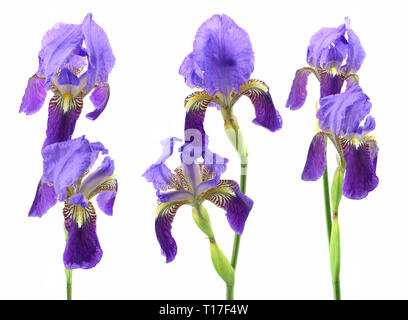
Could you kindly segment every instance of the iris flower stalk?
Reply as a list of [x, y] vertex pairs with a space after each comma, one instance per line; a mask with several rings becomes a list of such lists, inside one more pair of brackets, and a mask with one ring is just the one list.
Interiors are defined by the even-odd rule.
[[[184, 146], [181, 156], [181, 165], [172, 172], [165, 163], [173, 153], [175, 141], [182, 141], [176, 138], [170, 138], [162, 141], [163, 153], [159, 159], [147, 169], [143, 175], [147, 181], [153, 183], [158, 199], [158, 206], [156, 212], [155, 230], [157, 238], [167, 263], [173, 261], [177, 253], [177, 245], [171, 233], [172, 224], [178, 209], [184, 205], [191, 205], [194, 222], [209, 239], [211, 257], [215, 270], [228, 286], [233, 286], [235, 279], [235, 272], [233, 268], [216, 241], [211, 224], [210, 217], [203, 203], [210, 202], [226, 211], [226, 216], [230, 226], [235, 233], [242, 234], [246, 220], [253, 205], [253, 201], [240, 191], [239, 185], [235, 181], [221, 179], [221, 175], [226, 169], [227, 159], [218, 156], [207, 149], [202, 153], [200, 144], [192, 143]], [[200, 162], [196, 160], [203, 155], [204, 161]]]
[[[47, 91], [51, 91], [53, 95], [49, 103], [49, 107], [46, 137], [42, 148], [43, 152], [50, 145], [70, 140], [73, 134], [76, 123], [82, 111], [84, 98], [89, 94], [95, 110], [85, 116], [91, 120], [97, 119], [104, 110], [110, 97], [110, 88], [108, 82], [108, 76], [114, 66], [115, 60], [106, 32], [92, 19], [92, 14], [88, 13], [81, 24], [74, 24], [58, 23], [44, 35], [41, 43], [42, 47], [38, 55], [40, 65], [34, 75], [30, 77], [20, 106], [20, 112], [32, 115], [40, 110], [46, 99]], [[52, 187], [42, 178], [38, 185], [34, 201], [29, 212], [29, 217], [41, 217], [54, 203], [54, 192]], [[72, 270], [66, 269], [67, 287], [67, 297], [71, 298], [72, 276]]]
[[[242, 193], [246, 192], [248, 158], [247, 148], [237, 119], [233, 111], [234, 104], [243, 96], [247, 96], [254, 105], [256, 117], [253, 122], [273, 132], [279, 130], [282, 126], [282, 120], [280, 114], [275, 108], [267, 85], [259, 80], [249, 79], [254, 69], [254, 55], [248, 33], [237, 25], [228, 15], [214, 15], [200, 26], [196, 34], [193, 46], [193, 50], [184, 60], [180, 67], [179, 72], [184, 78], [188, 86], [202, 89], [191, 94], [185, 100], [186, 117], [185, 122], [185, 143], [192, 142], [190, 133], [190, 129], [198, 130], [201, 134], [201, 139], [204, 150], [208, 140], [203, 124], [208, 106], [214, 106], [220, 111], [224, 121], [224, 127], [227, 137], [239, 155], [241, 164], [240, 189]], [[241, 234], [235, 234], [231, 263], [232, 267], [236, 270]], [[227, 286], [227, 299], [234, 299], [234, 286]]]
[[[357, 36], [350, 27], [350, 22], [346, 17], [346, 23], [336, 28], [322, 28], [311, 38], [307, 53], [308, 66], [297, 71], [292, 86], [286, 106], [292, 110], [296, 110], [303, 106], [307, 95], [306, 87], [308, 75], [313, 73], [320, 82], [320, 98], [317, 109], [318, 129], [310, 145], [305, 166], [302, 175], [302, 181], [314, 181], [323, 176], [323, 185], [327, 231], [329, 243], [330, 257], [334, 299], [341, 300], [340, 279], [340, 253], [339, 206], [342, 195], [350, 199], [362, 199], [377, 187], [379, 181], [376, 172], [378, 149], [376, 139], [368, 134], [375, 129], [376, 124], [374, 118], [369, 114], [372, 106], [368, 96], [364, 93], [359, 84], [359, 79], [356, 73], [360, 68], [365, 57], [365, 53]], [[330, 191], [326, 155], [327, 143], [330, 139], [337, 152], [338, 163], [334, 175]]]

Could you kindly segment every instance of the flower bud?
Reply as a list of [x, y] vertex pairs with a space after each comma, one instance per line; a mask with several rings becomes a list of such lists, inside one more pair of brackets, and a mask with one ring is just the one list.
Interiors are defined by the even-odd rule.
[[342, 189], [344, 177], [344, 170], [342, 166], [338, 166], [334, 174], [331, 191], [331, 196], [332, 206], [333, 212], [337, 213], [338, 211], [339, 205], [342, 195]]
[[210, 240], [215, 240], [210, 220], [208, 213], [206, 209], [203, 205], [201, 205], [197, 207], [193, 207], [192, 213], [193, 217], [194, 220], [196, 224], [200, 229], [203, 232], [207, 235]]
[[235, 272], [228, 259], [227, 259], [222, 251], [216, 242], [210, 240], [210, 248], [212, 261], [215, 269], [221, 278], [225, 281], [228, 286], [230, 286], [234, 285], [235, 279]]
[[228, 127], [226, 125], [225, 130], [226, 134], [229, 140], [238, 153], [241, 160], [241, 164], [247, 164], [248, 155], [247, 151], [247, 147], [244, 140], [241, 129], [240, 128], [236, 128]]
[[330, 264], [332, 276], [332, 281], [334, 282], [338, 282], [339, 280], [340, 266], [340, 234], [338, 221], [338, 217], [336, 214], [333, 218], [333, 222], [332, 227], [330, 243]]

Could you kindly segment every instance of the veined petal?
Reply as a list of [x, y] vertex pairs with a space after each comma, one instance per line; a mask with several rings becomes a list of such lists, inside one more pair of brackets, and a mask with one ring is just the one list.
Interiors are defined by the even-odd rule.
[[163, 152], [159, 159], [144, 172], [143, 177], [145, 177], [148, 182], [152, 182], [155, 189], [164, 191], [168, 189], [172, 185], [174, 181], [173, 176], [169, 168], [165, 165], [165, 161], [173, 154], [174, 145], [175, 141], [181, 141], [180, 139], [173, 137], [162, 141], [161, 143], [163, 147]]
[[345, 177], [344, 179], [342, 192], [347, 198], [354, 199], [362, 199], [366, 197], [370, 191], [374, 190], [377, 187], [379, 180], [376, 174], [376, 169], [378, 150], [377, 142], [371, 138], [364, 138], [357, 147], [353, 142], [342, 139], [341, 144], [346, 165]]
[[87, 114], [86, 117], [91, 120], [96, 120], [99, 116], [104, 110], [108, 102], [110, 95], [110, 88], [108, 84], [103, 85], [105, 86], [98, 87], [94, 89], [90, 97], [91, 102], [95, 105], [95, 110]]
[[66, 197], [66, 188], [71, 185], [81, 177], [87, 170], [90, 167], [92, 158], [92, 150], [89, 141], [83, 137], [59, 143], [51, 144], [42, 150], [44, 170], [42, 180], [43, 182], [53, 184], [58, 194], [59, 201], [63, 201]]
[[246, 31], [239, 27], [231, 18], [226, 15], [214, 15], [203, 23], [198, 30], [195, 37], [193, 53], [194, 62], [203, 73], [203, 86], [212, 97], [218, 91], [227, 96], [233, 89], [238, 93], [241, 86], [248, 81], [251, 74], [254, 68], [254, 55], [249, 37]]
[[282, 126], [282, 120], [280, 115], [278, 111], [276, 110], [271, 97], [268, 86], [264, 82], [257, 80], [252, 79], [245, 84], [241, 86], [240, 90], [241, 94], [246, 95], [252, 102], [255, 108], [256, 117], [252, 122], [256, 124], [262, 126], [267, 129], [273, 132], [279, 130]]
[[177, 246], [175, 241], [171, 233], [172, 223], [174, 219], [175, 215], [177, 211], [185, 202], [167, 202], [159, 204], [156, 213], [155, 229], [157, 238], [159, 243], [162, 250], [162, 254], [166, 257], [166, 263], [173, 261], [177, 253]]
[[[202, 182], [197, 186], [196, 190], [197, 194], [202, 194], [209, 190], [210, 189], [215, 188], [218, 184], [220, 180], [221, 174], [220, 170], [216, 170], [213, 178], [209, 179], [208, 178], [208, 173], [206, 173], [202, 172]], [[204, 170], [209, 171], [205, 169], [207, 168], [207, 167], [203, 165], [202, 167], [202, 171]]]
[[301, 178], [305, 181], [315, 181], [319, 179], [323, 174], [326, 168], [325, 140], [325, 136], [321, 133], [317, 133], [314, 137], [310, 145], [305, 166]]
[[38, 185], [35, 197], [30, 210], [28, 216], [33, 217], [41, 217], [52, 207], [56, 204], [57, 200], [57, 196], [54, 187], [40, 181]]
[[70, 139], [73, 133], [75, 126], [83, 107], [83, 99], [81, 96], [75, 97], [70, 94], [61, 95], [58, 91], [54, 91], [54, 95], [50, 101], [46, 135], [46, 138], [43, 145], [44, 148], [53, 143], [65, 141]]
[[193, 201], [194, 197], [192, 193], [188, 191], [182, 190], [175, 190], [177, 191], [172, 191], [164, 193], [158, 193], [157, 195], [159, 199], [159, 201], [163, 203], [167, 202], [184, 201]]
[[91, 194], [102, 184], [110, 177], [114, 174], [114, 161], [109, 157], [105, 157], [101, 165], [92, 173], [87, 176], [84, 180], [80, 188], [79, 192], [82, 193], [89, 199]]
[[107, 36], [104, 30], [92, 20], [92, 14], [89, 13], [85, 18], [82, 24], [82, 30], [84, 37], [88, 59], [88, 75], [87, 84], [85, 90], [88, 91], [92, 89], [96, 85], [94, 84], [101, 85], [107, 83], [108, 76], [112, 69], [115, 63], [115, 59]]
[[324, 72], [320, 72], [320, 97], [321, 99], [327, 96], [338, 94], [340, 93], [344, 82], [344, 78], [342, 74], [333, 74], [330, 72], [322, 71]]
[[65, 222], [65, 226], [68, 232], [68, 237], [63, 257], [65, 266], [68, 269], [74, 269], [78, 268], [87, 269], [94, 267], [100, 260], [102, 256], [102, 252], [96, 232], [96, 216], [95, 211], [91, 202], [89, 202], [87, 207], [85, 208], [79, 205], [66, 204], [63, 211]]
[[296, 71], [295, 77], [293, 81], [291, 89], [286, 105], [290, 110], [296, 110], [302, 107], [306, 99], [307, 93], [306, 86], [307, 88], [308, 77], [314, 70], [310, 68], [303, 68]]
[[99, 207], [105, 214], [109, 215], [113, 215], [113, 206], [115, 201], [118, 188], [118, 182], [115, 176], [110, 176], [104, 183], [100, 185], [88, 196], [90, 200], [94, 195], [98, 195], [96, 199]]
[[19, 112], [24, 112], [28, 115], [33, 114], [40, 110], [45, 100], [47, 92], [44, 87], [45, 80], [34, 75], [34, 76], [29, 78], [27, 86], [21, 103]]
[[246, 220], [253, 205], [253, 201], [239, 190], [239, 186], [234, 180], [220, 180], [216, 187], [207, 191], [203, 196], [203, 197], [226, 211], [226, 217], [233, 231], [239, 234], [243, 232]]

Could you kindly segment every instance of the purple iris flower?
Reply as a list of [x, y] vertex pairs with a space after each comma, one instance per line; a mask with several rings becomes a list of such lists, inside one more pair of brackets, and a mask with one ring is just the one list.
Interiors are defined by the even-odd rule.
[[340, 94], [330, 95], [320, 99], [320, 107], [317, 114], [321, 131], [317, 133], [313, 139], [308, 152], [307, 159], [302, 175], [302, 179], [306, 181], [313, 181], [318, 179], [323, 175], [326, 166], [325, 143], [324, 135], [328, 136], [335, 146], [342, 160], [345, 164], [345, 175], [342, 189], [342, 193], [347, 197], [351, 199], [361, 199], [366, 197], [368, 193], [377, 187], [379, 180], [376, 174], [376, 168], [378, 151], [378, 147], [374, 137], [368, 135], [371, 131], [375, 129], [375, 120], [369, 113], [371, 108], [371, 104], [368, 97], [362, 90], [358, 84], [354, 84], [351, 88]]
[[88, 14], [81, 24], [70, 24], [58, 23], [43, 36], [42, 43], [42, 48], [39, 53], [39, 67], [36, 73], [29, 80], [20, 108], [20, 112], [25, 112], [28, 116], [40, 110], [45, 100], [47, 91], [51, 90], [54, 94], [49, 104], [49, 112], [46, 136], [43, 148], [53, 143], [64, 141], [70, 139], [73, 133], [76, 122], [82, 110], [84, 97], [91, 93], [90, 99], [95, 106], [95, 110], [87, 114], [87, 118], [94, 120], [103, 112], [109, 99], [110, 91], [108, 83], [108, 76], [114, 65], [115, 59], [106, 34], [102, 28], [92, 20], [92, 14]]
[[195, 129], [200, 131], [204, 140], [206, 136], [203, 126], [207, 106], [214, 104], [220, 108], [224, 119], [226, 128], [233, 128], [236, 132], [239, 128], [232, 110], [235, 103], [241, 96], [248, 96], [255, 108], [256, 118], [252, 121], [256, 124], [264, 127], [271, 131], [279, 130], [282, 126], [282, 120], [272, 101], [268, 86], [263, 81], [249, 79], [254, 69], [254, 54], [248, 33], [237, 25], [228, 15], [214, 15], [200, 26], [196, 34], [192, 52], [186, 57], [180, 67], [179, 72], [184, 78], [187, 86], [202, 88], [203, 91], [196, 92], [187, 97], [185, 103], [186, 112], [185, 129]]
[[82, 268], [87, 269], [94, 267], [100, 260], [102, 256], [102, 252], [96, 232], [96, 213], [91, 200], [96, 195], [96, 201], [100, 209], [107, 215], [113, 215], [113, 207], [116, 196], [118, 183], [114, 175], [114, 162], [108, 155], [104, 158], [100, 166], [90, 174], [89, 172], [101, 152], [104, 156], [108, 152], [101, 143], [90, 143], [83, 135], [82, 137], [49, 145], [42, 150], [43, 162], [43, 174], [39, 188], [43, 191], [37, 194], [33, 206], [42, 208], [42, 215], [55, 205], [57, 200], [65, 203], [63, 213], [68, 237], [63, 257], [66, 269]]
[[[221, 180], [221, 175], [226, 169], [227, 160], [212, 153], [207, 149], [204, 153], [204, 161], [200, 163], [196, 160], [199, 154], [190, 156], [185, 147], [182, 156], [182, 164], [172, 172], [165, 164], [166, 160], [172, 155], [175, 141], [181, 141], [175, 137], [163, 141], [163, 155], [152, 165], [147, 169], [143, 175], [148, 182], [152, 182], [157, 194], [159, 203], [156, 213], [155, 229], [157, 238], [167, 262], [173, 261], [177, 253], [177, 245], [171, 233], [172, 223], [178, 209], [183, 205], [199, 206], [206, 200], [225, 210], [227, 219], [232, 229], [239, 234], [243, 232], [246, 220], [253, 205], [253, 201], [241, 192], [238, 185], [234, 180]], [[200, 144], [193, 147], [201, 148]]]
[[307, 52], [307, 62], [310, 66], [297, 70], [287, 102], [285, 107], [295, 110], [301, 108], [306, 100], [307, 92], [306, 88], [309, 74], [313, 73], [320, 82], [320, 96], [322, 98], [328, 95], [340, 93], [345, 80], [349, 87], [359, 80], [356, 73], [360, 68], [365, 56], [365, 52], [361, 45], [359, 38], [350, 27], [350, 19], [345, 17], [346, 23], [336, 28], [322, 28], [312, 36]]

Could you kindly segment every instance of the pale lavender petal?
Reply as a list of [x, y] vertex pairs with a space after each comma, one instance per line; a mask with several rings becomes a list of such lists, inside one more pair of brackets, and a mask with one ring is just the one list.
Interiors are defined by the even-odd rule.
[[35, 75], [29, 78], [27, 86], [22, 101], [19, 112], [24, 112], [29, 115], [33, 114], [40, 110], [45, 100], [47, 92], [44, 87], [45, 81], [44, 79], [39, 78]]
[[114, 160], [109, 157], [105, 157], [101, 165], [93, 172], [86, 177], [82, 183], [79, 192], [84, 193], [87, 197], [111, 176], [113, 175], [114, 171]]
[[202, 73], [197, 66], [194, 61], [194, 57], [193, 53], [190, 53], [184, 60], [181, 65], [179, 69], [179, 74], [183, 76], [187, 85], [190, 87], [203, 87], [203, 83], [202, 79], [201, 74]]
[[109, 190], [100, 192], [97, 197], [96, 200], [99, 208], [106, 214], [112, 216], [113, 214], [113, 206], [115, 202], [117, 192], [117, 188], [114, 192]]
[[87, 114], [86, 117], [91, 120], [96, 120], [99, 116], [104, 110], [108, 102], [110, 95], [110, 88], [108, 84], [105, 85], [100, 87], [95, 88], [92, 93], [90, 97], [91, 102], [92, 102], [95, 107], [95, 110]]
[[51, 208], [56, 204], [57, 200], [57, 196], [54, 187], [40, 181], [38, 185], [36, 193], [35, 198], [30, 209], [28, 216], [33, 217], [41, 217]]
[[187, 191], [181, 190], [175, 190], [177, 191], [172, 191], [164, 193], [162, 193], [158, 192], [157, 194], [159, 201], [163, 203], [165, 202], [184, 201], [190, 201], [194, 200], [194, 198], [193, 194]]
[[348, 46], [348, 55], [346, 64], [344, 67], [347, 73], [353, 73], [357, 72], [360, 68], [364, 60], [366, 55], [358, 37], [355, 33], [350, 27], [350, 21], [347, 16], [346, 22], [348, 41], [349, 45]]

